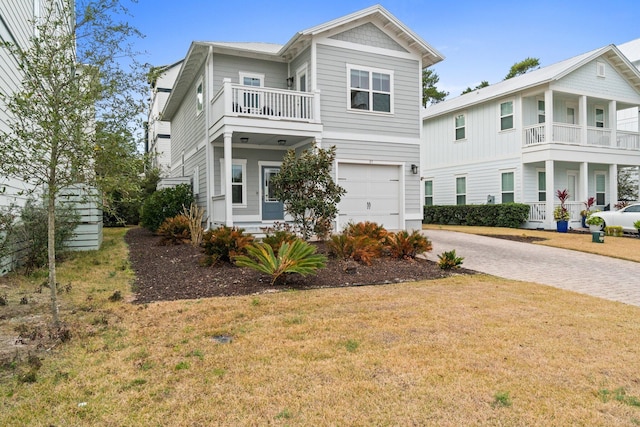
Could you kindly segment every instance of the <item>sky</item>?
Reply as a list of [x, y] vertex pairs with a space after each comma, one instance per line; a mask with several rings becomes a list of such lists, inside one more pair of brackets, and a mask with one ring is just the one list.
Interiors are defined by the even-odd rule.
[[297, 32], [379, 3], [446, 58], [432, 67], [441, 79], [437, 87], [450, 93], [450, 98], [459, 95], [462, 90], [485, 79], [491, 84], [501, 81], [514, 63], [529, 57], [539, 58], [542, 67], [611, 44], [620, 44], [640, 37], [640, 0], [558, 0], [546, 1], [511, 0], [467, 1], [438, 0], [430, 1], [408, 0], [320, 0], [315, 2], [283, 0], [236, 2], [232, 0], [139, 0], [134, 5], [122, 0], [132, 14], [128, 21], [146, 35], [138, 44], [138, 50], [146, 52], [140, 59], [154, 66], [174, 63], [185, 56], [192, 41], [261, 42], [286, 44]]

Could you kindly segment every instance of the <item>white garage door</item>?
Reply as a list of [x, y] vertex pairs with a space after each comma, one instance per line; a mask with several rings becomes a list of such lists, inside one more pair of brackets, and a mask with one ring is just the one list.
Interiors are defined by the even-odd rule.
[[346, 190], [346, 194], [342, 198], [339, 207], [339, 228], [343, 227], [349, 222], [357, 223], [363, 221], [375, 222], [390, 230], [400, 229], [400, 166], [340, 163], [338, 167], [338, 184]]

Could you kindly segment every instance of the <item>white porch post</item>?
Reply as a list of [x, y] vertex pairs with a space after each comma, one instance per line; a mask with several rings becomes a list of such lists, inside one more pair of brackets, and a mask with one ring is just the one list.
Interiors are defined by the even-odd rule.
[[552, 228], [555, 221], [553, 215], [555, 197], [554, 182], [554, 160], [545, 160], [546, 194], [545, 221], [546, 228]]
[[550, 88], [544, 92], [545, 112], [545, 143], [553, 143], [553, 92]]
[[587, 98], [584, 94], [579, 97], [579, 114], [580, 136], [580, 143], [586, 146], [588, 137], [587, 126]]
[[589, 196], [588, 191], [588, 162], [581, 162], [580, 165], [580, 175], [579, 179], [580, 181], [579, 185], [580, 201], [586, 202]]
[[611, 134], [610, 147], [617, 147], [617, 104], [615, 100], [609, 101], [609, 127], [611, 130]]
[[225, 199], [225, 225], [229, 227], [233, 226], [232, 186], [232, 132], [224, 132], [224, 164], [225, 174], [224, 181], [225, 185], [224, 189]]
[[618, 164], [610, 164], [609, 167], [609, 183], [610, 205], [610, 210], [614, 212], [615, 208], [614, 206], [618, 201], [617, 181], [618, 169]]

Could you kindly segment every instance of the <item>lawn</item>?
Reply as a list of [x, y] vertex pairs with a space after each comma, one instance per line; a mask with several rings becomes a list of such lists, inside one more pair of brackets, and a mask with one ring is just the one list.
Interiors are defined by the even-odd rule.
[[[61, 294], [61, 314], [73, 332], [72, 340], [39, 355], [43, 365], [38, 369], [25, 363], [6, 363], [0, 377], [1, 402], [0, 425], [166, 426], [253, 425], [589, 425], [640, 425], [639, 308], [534, 284], [507, 281], [483, 275], [457, 276], [439, 280], [389, 285], [303, 291], [134, 305], [128, 303], [132, 273], [126, 264], [122, 230], [105, 229], [105, 247], [99, 252], [76, 254], [59, 268], [60, 282], [72, 286]], [[35, 300], [24, 309], [22, 321], [32, 321], [37, 312], [46, 312], [46, 304], [32, 290], [42, 279], [35, 276], [23, 280], [14, 276], [1, 284], [9, 295], [8, 309], [17, 307], [16, 297], [23, 294]], [[118, 290], [125, 299], [112, 298]], [[35, 379], [24, 375], [33, 371]]]

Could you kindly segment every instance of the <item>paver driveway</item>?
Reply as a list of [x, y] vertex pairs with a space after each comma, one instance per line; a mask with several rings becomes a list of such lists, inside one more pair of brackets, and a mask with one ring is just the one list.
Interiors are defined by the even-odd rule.
[[439, 261], [437, 255], [455, 248], [457, 256], [465, 257], [463, 267], [504, 278], [539, 283], [624, 303], [640, 306], [640, 263], [574, 251], [538, 245], [444, 230], [424, 230], [423, 233], [432, 241], [433, 249], [428, 255], [429, 260]]

